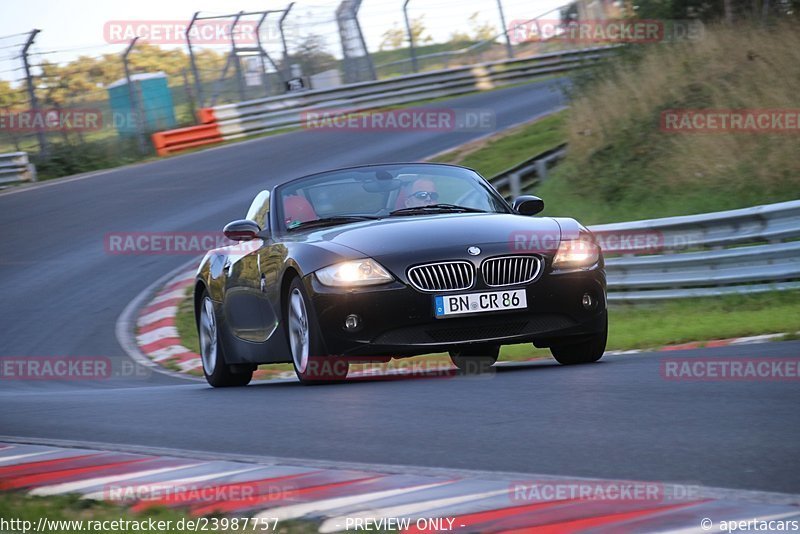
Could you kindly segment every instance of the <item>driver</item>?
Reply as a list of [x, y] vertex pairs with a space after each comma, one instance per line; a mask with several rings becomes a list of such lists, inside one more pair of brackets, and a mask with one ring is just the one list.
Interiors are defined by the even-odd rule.
[[405, 201], [405, 206], [410, 207], [429, 206], [437, 203], [439, 196], [434, 182], [429, 179], [417, 179], [412, 184], [408, 195]]

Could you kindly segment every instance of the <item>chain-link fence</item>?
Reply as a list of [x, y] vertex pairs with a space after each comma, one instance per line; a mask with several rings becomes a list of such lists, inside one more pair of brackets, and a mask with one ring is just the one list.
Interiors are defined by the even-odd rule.
[[605, 0], [580, 0], [563, 6], [560, 0], [533, 3], [526, 0], [300, 0], [267, 10], [187, 14], [183, 20], [108, 20], [97, 32], [99, 45], [76, 49], [40, 46], [47, 28], [0, 37], [0, 152], [25, 151], [34, 154], [42, 176], [72, 173], [132, 161], [153, 153], [149, 137], [152, 132], [197, 124], [200, 109], [221, 104], [473, 64], [510, 58], [522, 58], [563, 49], [596, 46], [598, 42], [563, 39], [566, 25], [577, 20], [625, 17], [628, 3]]
[[514, 39], [508, 31], [514, 21], [534, 19], [527, 0], [466, 1], [457, 14], [448, 0], [320, 0], [320, 5], [294, 1], [278, 9], [224, 13], [196, 13], [183, 20], [107, 20], [102, 29], [102, 44], [94, 47], [49, 50], [37, 43], [42, 40], [39, 30], [0, 37], [0, 111], [4, 120], [0, 132], [0, 152], [25, 151], [33, 154], [42, 176], [73, 173], [132, 161], [153, 153], [149, 138], [152, 132], [197, 124], [200, 108], [311, 89], [319, 89], [436, 69], [534, 54], [548, 48], [544, 43]]
[[[127, 47], [109, 44], [72, 50], [49, 50], [37, 45], [38, 29], [27, 34], [0, 37], [4, 54], [0, 58], [5, 77], [0, 82], [0, 153], [23, 151], [31, 154], [41, 177], [78, 173], [138, 160], [151, 152], [147, 134], [162, 129], [195, 124], [197, 102], [191, 87], [188, 59], [179, 51], [163, 49], [151, 44], [130, 41]], [[70, 61], [57, 61], [63, 54], [75, 54]]]

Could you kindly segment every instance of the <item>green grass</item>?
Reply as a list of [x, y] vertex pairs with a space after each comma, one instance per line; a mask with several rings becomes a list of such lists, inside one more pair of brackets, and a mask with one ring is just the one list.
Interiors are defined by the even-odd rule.
[[[800, 329], [800, 291], [788, 291], [757, 294], [679, 300], [657, 303], [623, 304], [613, 305], [609, 308], [609, 329], [608, 350], [644, 349], [696, 341], [706, 341], [763, 334], [787, 332], [783, 339], [792, 339]], [[515, 345], [503, 348], [504, 359], [523, 359], [538, 355], [548, 355], [550, 351], [538, 349], [532, 350], [529, 345]]]
[[[774, 333], [786, 333], [785, 340], [795, 339], [800, 331], [800, 291], [787, 291], [756, 294], [679, 300], [654, 303], [616, 304], [609, 307], [609, 329], [608, 350], [648, 349], [672, 344]], [[179, 307], [176, 323], [183, 345], [195, 351], [199, 351], [190, 295]], [[549, 349], [536, 349], [530, 343], [502, 347], [501, 360], [524, 360], [536, 357], [550, 357]], [[436, 362], [447, 363], [448, 357], [443, 352], [422, 357], [427, 363]], [[272, 373], [292, 370], [291, 364], [279, 364], [260, 367]]]
[[532, 193], [542, 198], [546, 204], [542, 216], [563, 216], [577, 218], [582, 224], [589, 225], [703, 213], [733, 209], [787, 200], [791, 199], [792, 195], [770, 195], [756, 187], [732, 191], [728, 188], [710, 186], [689, 188], [676, 194], [660, 193], [647, 194], [638, 191], [638, 187], [631, 187], [620, 190], [617, 200], [605, 202], [592, 191], [577, 187], [568, 177], [574, 172], [572, 163], [568, 159], [550, 172], [547, 181], [536, 186]]
[[199, 354], [200, 350], [199, 345], [199, 340], [195, 320], [193, 306], [193, 286], [186, 287], [186, 297], [181, 303], [178, 308], [175, 319], [175, 325], [180, 337], [182, 345], [192, 351]]
[[462, 165], [472, 168], [484, 176], [491, 177], [537, 154], [553, 148], [565, 142], [566, 136], [564, 129], [566, 111], [561, 111], [488, 138], [464, 145], [456, 150], [438, 156], [432, 161]]
[[755, 133], [721, 131], [713, 134], [661, 131], [661, 113], [666, 110], [795, 109], [797, 104], [796, 81], [800, 75], [800, 32], [796, 19], [766, 25], [744, 20], [735, 25], [708, 25], [701, 40], [649, 46], [623, 47], [617, 57], [601, 66], [580, 71], [573, 78], [570, 107], [565, 130], [570, 147], [566, 159], [535, 193], [545, 199], [547, 215], [570, 215], [588, 224], [719, 211], [800, 198], [800, 159], [796, 158], [797, 136], [764, 131]]
[[[0, 493], [0, 518], [6, 521], [16, 520], [30, 522], [28, 533], [36, 528], [39, 518], [45, 518], [52, 521], [83, 521], [83, 529], [78, 525], [59, 525], [64, 528], [51, 527], [45, 531], [61, 534], [70, 534], [87, 531], [116, 533], [123, 532], [143, 532], [147, 530], [147, 524], [143, 523], [145, 528], [138, 530], [131, 524], [129, 529], [90, 528], [88, 521], [116, 521], [121, 520], [145, 522], [151, 519], [156, 522], [163, 521], [171, 527], [150, 532], [173, 533], [196, 532], [195, 528], [187, 528], [186, 522], [197, 519], [178, 509], [171, 509], [156, 507], [140, 513], [135, 513], [123, 506], [106, 502], [83, 499], [77, 494], [73, 494], [45, 497], [31, 496], [17, 492]], [[206, 532], [235, 532], [239, 533], [276, 532], [288, 534], [317, 532], [318, 524], [306, 521], [280, 521], [274, 530], [259, 530], [264, 526], [260, 525], [255, 529], [221, 530], [209, 530]], [[23, 528], [8, 528], [7, 532], [23, 532]], [[177, 528], [181, 523], [184, 528]], [[271, 521], [270, 528], [275, 524]], [[112, 526], [109, 522], [106, 526]]]

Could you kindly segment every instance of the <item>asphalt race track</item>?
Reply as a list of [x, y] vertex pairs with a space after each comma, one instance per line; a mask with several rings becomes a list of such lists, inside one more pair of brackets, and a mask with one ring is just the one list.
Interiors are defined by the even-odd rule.
[[[333, 387], [303, 387], [293, 382], [265, 383], [238, 390], [221, 390], [155, 373], [107, 380], [58, 382], [0, 380], [0, 435], [100, 442], [306, 459], [675, 482], [799, 494], [800, 392], [796, 381], [674, 382], [660, 376], [660, 360], [669, 357], [741, 356], [777, 358], [798, 356], [800, 341], [665, 353], [607, 356], [598, 364], [569, 368], [546, 361], [501, 368], [483, 377], [421, 378], [398, 380], [363, 380]], [[115, 337], [115, 324], [124, 307], [152, 282], [192, 258], [178, 255], [115, 256], [104, 251], [104, 236], [111, 232], [210, 232], [243, 215], [251, 198], [268, 184], [325, 168], [372, 162], [415, 160], [482, 135], [478, 133], [380, 133], [298, 132], [102, 173], [98, 176], [0, 195], [2, 307], [0, 311], [0, 357], [51, 356], [107, 356], [118, 366], [129, 360]], [[446, 106], [494, 109], [499, 129], [564, 105], [554, 81], [450, 100]]]

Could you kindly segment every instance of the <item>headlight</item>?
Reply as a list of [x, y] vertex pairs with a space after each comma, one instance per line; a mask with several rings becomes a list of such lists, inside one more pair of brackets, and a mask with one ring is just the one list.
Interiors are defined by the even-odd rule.
[[583, 239], [561, 241], [553, 262], [553, 267], [557, 269], [588, 267], [595, 264], [599, 260], [600, 249], [597, 244], [591, 241]]
[[316, 276], [323, 285], [337, 287], [345, 287], [364, 286], [382, 284], [394, 280], [393, 276], [377, 262], [368, 258], [367, 259], [348, 261], [332, 265], [321, 269], [316, 272]]

